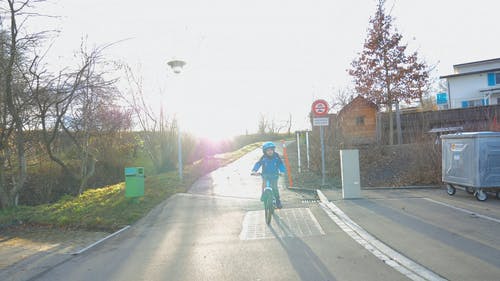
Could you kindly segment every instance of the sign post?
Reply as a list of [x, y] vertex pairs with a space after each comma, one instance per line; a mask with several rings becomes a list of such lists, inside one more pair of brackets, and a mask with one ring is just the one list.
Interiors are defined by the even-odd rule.
[[293, 187], [293, 183], [292, 179], [290, 166], [289, 162], [289, 158], [287, 152], [286, 143], [283, 139], [282, 141], [283, 151], [283, 156], [285, 160], [286, 169], [288, 177], [289, 183], [289, 188]]
[[298, 172], [301, 173], [301, 159], [300, 142], [300, 131], [297, 131], [296, 133], [297, 143], [297, 147], [298, 163]]
[[307, 168], [309, 172], [310, 170], [310, 164], [309, 147], [309, 131], [306, 131], [306, 147], [307, 155], [306, 153], [307, 161]]
[[324, 136], [324, 126], [329, 126], [329, 119], [327, 116], [329, 108], [328, 107], [328, 103], [324, 100], [320, 99], [313, 102], [312, 106], [313, 120], [313, 126], [320, 126], [320, 133], [321, 153], [322, 175], [322, 185], [325, 186], [325, 159]]

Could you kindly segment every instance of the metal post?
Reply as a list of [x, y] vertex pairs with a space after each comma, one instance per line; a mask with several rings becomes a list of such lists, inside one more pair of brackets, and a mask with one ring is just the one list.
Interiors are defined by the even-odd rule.
[[310, 169], [310, 164], [309, 147], [309, 131], [306, 131], [306, 150], [307, 164], [307, 168], [309, 172]]
[[297, 140], [297, 147], [298, 163], [298, 172], [301, 173], [301, 160], [300, 143], [300, 132], [298, 131], [296, 132]]
[[398, 145], [401, 145], [402, 143], [402, 137], [401, 122], [400, 109], [399, 105], [399, 101], [396, 101], [396, 115], [397, 131]]
[[[177, 120], [178, 136], [178, 160], [179, 178], [181, 182], [183, 179], [183, 172], [182, 153], [182, 149], [181, 132], [179, 122], [179, 120]], [[167, 63], [171, 68], [175, 74], [179, 74], [183, 68], [186, 63], [185, 61], [176, 59], [168, 62]]]
[[324, 127], [322, 126], [320, 126], [320, 132], [321, 150], [321, 154], [322, 172], [322, 186], [326, 185], [325, 184], [325, 159], [324, 142]]
[[177, 121], [178, 131], [178, 162], [179, 178], [181, 182], [183, 179], [183, 171], [182, 154], [182, 145], [181, 136], [181, 132], [179, 124], [179, 121]]

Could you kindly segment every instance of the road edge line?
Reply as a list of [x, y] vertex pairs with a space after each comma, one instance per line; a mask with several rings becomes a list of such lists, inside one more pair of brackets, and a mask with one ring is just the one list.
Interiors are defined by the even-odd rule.
[[480, 218], [492, 221], [498, 223], [500, 223], [500, 220], [495, 218], [480, 214], [476, 212], [472, 211], [449, 204], [425, 197], [424, 197], [421, 199], [440, 205], [447, 207], [463, 212], [467, 214], [476, 216]]
[[130, 228], [130, 225], [127, 225], [121, 229], [99, 240], [78, 251], [74, 253], [71, 254], [73, 255], [77, 255], [81, 254], [86, 251], [107, 240], [113, 237]]

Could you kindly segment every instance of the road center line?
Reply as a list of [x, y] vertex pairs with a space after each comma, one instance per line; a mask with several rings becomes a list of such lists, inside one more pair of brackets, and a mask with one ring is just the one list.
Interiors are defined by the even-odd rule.
[[409, 278], [412, 280], [446, 280], [430, 270], [406, 257], [374, 237], [353, 221], [341, 210], [334, 204], [328, 200], [320, 190], [318, 190], [318, 195], [322, 202], [320, 205], [330, 218], [345, 232], [353, 239], [374, 255], [385, 263]]
[[498, 219], [484, 215], [479, 214], [476, 212], [475, 212], [448, 204], [443, 202], [437, 201], [429, 198], [425, 198], [425, 197], [421, 199], [423, 199], [433, 203], [448, 207], [462, 212], [482, 218], [488, 220], [498, 223], [500, 223], [500, 219]]

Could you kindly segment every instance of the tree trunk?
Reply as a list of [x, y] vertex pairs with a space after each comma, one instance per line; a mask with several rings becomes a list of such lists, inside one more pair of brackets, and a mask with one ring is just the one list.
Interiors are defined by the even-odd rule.
[[86, 174], [81, 177], [80, 185], [78, 194], [81, 195], [87, 186], [88, 184], [88, 180], [94, 175], [95, 171], [95, 166], [96, 162], [95, 158], [91, 155], [89, 155], [91, 160], [81, 164], [86, 167], [88, 166], [86, 165], [89, 165], [88, 169], [86, 168]]
[[81, 161], [82, 161], [81, 166], [81, 170], [80, 179], [81, 177], [80, 185], [78, 191], [78, 195], [81, 195], [85, 189], [87, 184], [88, 178], [87, 179], [88, 170], [87, 172], [88, 155], [86, 150], [84, 147], [84, 150]]
[[0, 204], [3, 210], [4, 209], [5, 209], [12, 206], [13, 200], [11, 200], [10, 196], [9, 191], [6, 185], [5, 178], [4, 164], [5, 160], [2, 156], [0, 159]]
[[16, 16], [19, 11], [15, 9], [13, 1], [9, 2], [11, 21], [10, 31], [11, 39], [11, 43], [8, 62], [5, 75], [5, 100], [15, 128], [15, 134], [17, 155], [18, 165], [17, 178], [13, 178], [14, 185], [9, 195], [15, 197], [22, 189], [27, 176], [27, 170], [25, 153], [24, 148], [25, 147], [23, 129], [23, 121], [21, 117], [21, 108], [16, 104], [13, 84], [14, 82], [14, 65], [19, 56], [17, 48], [17, 43], [18, 27], [16, 21]]
[[[18, 172], [17, 179], [15, 183], [11, 192], [11, 196], [16, 198], [24, 186], [25, 182], [27, 178], [27, 166], [25, 152], [24, 148], [25, 144], [22, 126], [22, 124], [16, 124], [17, 129], [16, 136], [18, 160]], [[15, 200], [15, 205], [17, 205], [17, 200]], [[18, 122], [22, 122], [19, 119]]]

